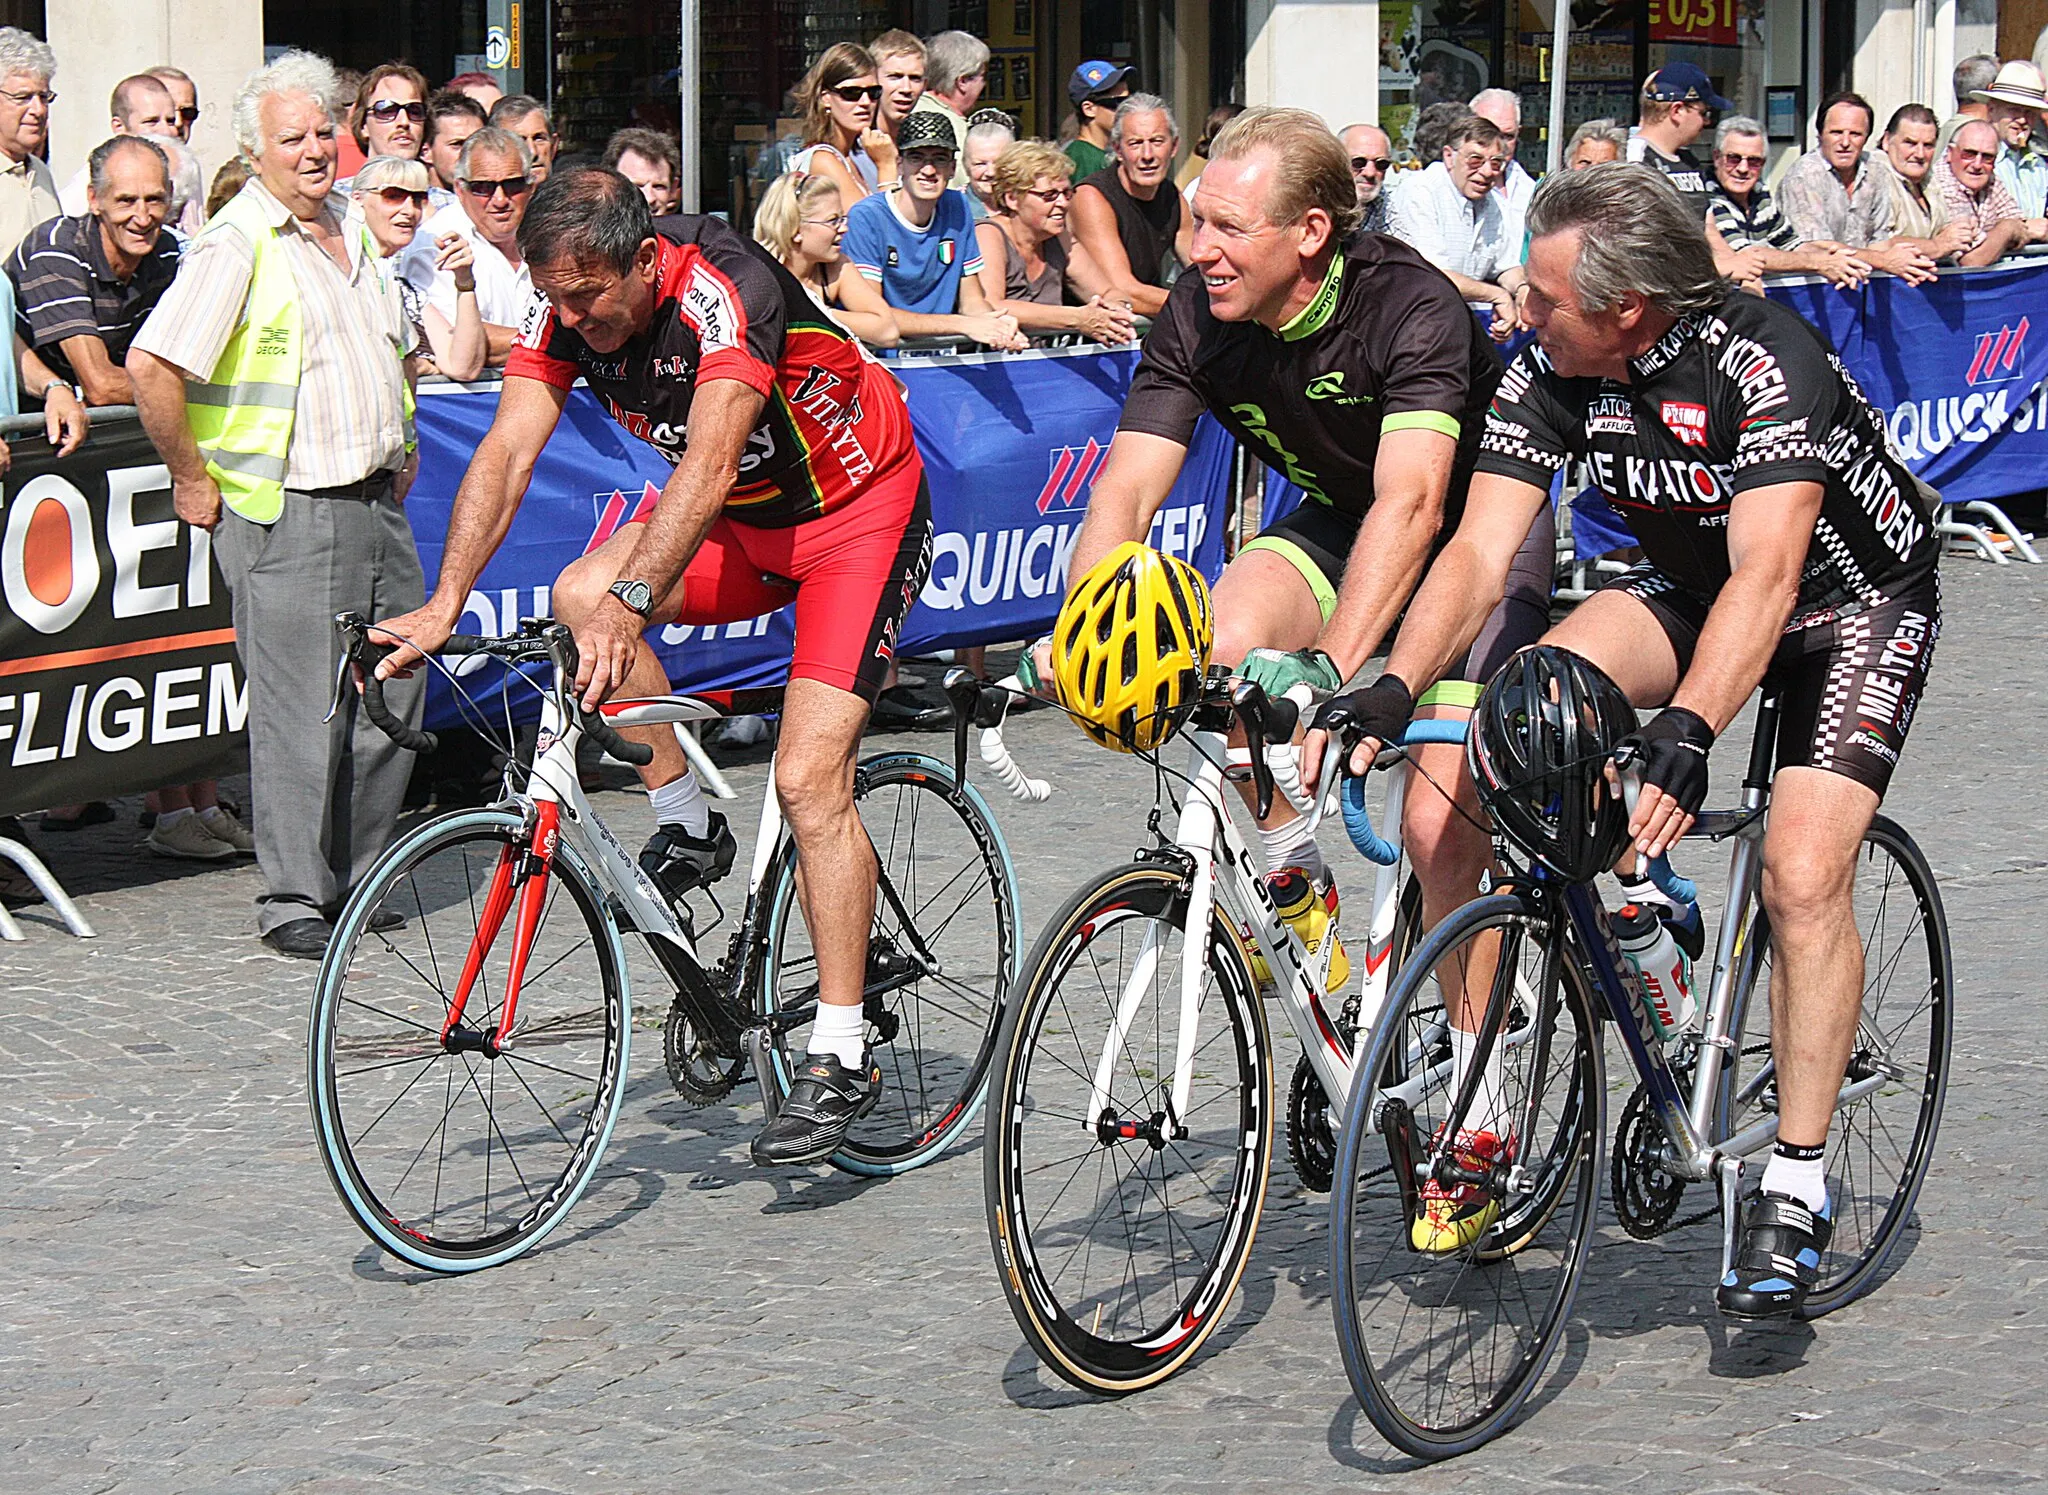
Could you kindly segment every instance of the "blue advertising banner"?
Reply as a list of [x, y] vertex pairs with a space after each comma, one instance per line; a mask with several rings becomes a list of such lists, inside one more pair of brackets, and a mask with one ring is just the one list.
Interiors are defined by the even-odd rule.
[[[931, 491], [935, 529], [932, 571], [900, 641], [902, 653], [1031, 637], [1048, 629], [1062, 597], [1067, 564], [1138, 360], [1136, 349], [902, 360], [891, 365], [905, 387]], [[655, 450], [620, 429], [587, 391], [577, 390], [540, 460], [513, 529], [471, 594], [460, 628], [490, 635], [510, 632], [522, 617], [547, 614], [551, 583], [563, 568], [652, 504], [670, 469]], [[420, 475], [407, 504], [428, 577], [436, 575], [455, 490], [496, 409], [496, 392], [428, 386], [419, 404]], [[788, 610], [710, 628], [666, 627], [652, 639], [677, 688], [691, 690], [780, 684], [790, 655], [792, 622]], [[1233, 443], [1220, 426], [1202, 423], [1177, 485], [1153, 522], [1152, 544], [1189, 560], [1213, 580], [1221, 573]], [[430, 695], [427, 724], [442, 727], [460, 720], [456, 702], [438, 685]], [[496, 672], [464, 684], [481, 703], [495, 698]]]

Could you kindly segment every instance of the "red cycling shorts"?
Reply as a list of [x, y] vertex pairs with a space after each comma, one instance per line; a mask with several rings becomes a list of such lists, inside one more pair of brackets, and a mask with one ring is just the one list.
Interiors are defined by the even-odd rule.
[[795, 603], [795, 637], [790, 677], [814, 680], [874, 702], [886, 677], [900, 626], [922, 588], [933, 555], [930, 505], [921, 462], [914, 458], [871, 481], [857, 498], [827, 514], [779, 529], [750, 526], [723, 515], [714, 522], [654, 621], [699, 626], [742, 621]]

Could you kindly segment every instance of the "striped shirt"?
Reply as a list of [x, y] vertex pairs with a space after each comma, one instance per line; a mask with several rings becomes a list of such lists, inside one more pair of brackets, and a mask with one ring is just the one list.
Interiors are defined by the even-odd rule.
[[1772, 194], [1759, 184], [1751, 191], [1747, 210], [1738, 205], [1726, 191], [1718, 186], [1709, 200], [1709, 213], [1729, 250], [1739, 250], [1754, 245], [1788, 251], [1798, 248], [1801, 241], [1792, 223], [1783, 217]]
[[178, 267], [178, 244], [168, 232], [160, 233], [153, 250], [124, 282], [109, 262], [98, 221], [90, 217], [59, 217], [35, 227], [6, 262], [6, 273], [14, 288], [17, 331], [62, 379], [75, 380], [77, 371], [59, 345], [71, 337], [96, 336], [104, 344], [109, 361], [118, 369], [136, 333], [171, 284]]
[[1997, 222], [2023, 217], [2019, 205], [2003, 181], [1994, 174], [1981, 192], [1973, 192], [1952, 173], [1946, 160], [1940, 160], [1933, 167], [1933, 195], [1940, 197], [1950, 221], [1960, 221], [1970, 225], [1964, 253], [1977, 247]]
[[16, 162], [0, 152], [0, 254], [10, 254], [36, 225], [60, 214], [57, 185], [49, 167], [33, 153]]
[[[360, 233], [344, 231], [340, 204], [331, 194], [322, 208], [324, 223], [350, 247], [346, 273], [260, 181], [253, 178], [242, 190], [253, 195], [280, 236], [300, 297], [303, 366], [288, 457], [286, 488], [299, 491], [344, 486], [403, 464], [403, 359], [417, 344], [395, 284], [363, 250]], [[181, 368], [191, 380], [209, 382], [230, 338], [241, 324], [253, 272], [253, 250], [238, 231], [222, 228], [201, 235], [189, 246], [176, 279], [133, 344]]]

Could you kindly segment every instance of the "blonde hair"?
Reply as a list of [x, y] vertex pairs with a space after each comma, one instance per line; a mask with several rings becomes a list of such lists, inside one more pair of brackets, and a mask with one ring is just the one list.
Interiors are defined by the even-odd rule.
[[1306, 110], [1255, 105], [1226, 124], [1213, 140], [1208, 161], [1240, 159], [1264, 148], [1273, 154], [1274, 168], [1267, 206], [1267, 217], [1278, 226], [1294, 225], [1312, 208], [1322, 208], [1332, 220], [1334, 237], [1340, 242], [1357, 227], [1360, 217], [1348, 157], [1337, 137], [1317, 115]]
[[1037, 139], [1028, 139], [1012, 144], [997, 158], [991, 189], [994, 201], [1003, 211], [1009, 211], [1009, 197], [1031, 191], [1039, 177], [1049, 176], [1061, 181], [1071, 181], [1073, 166], [1071, 159], [1050, 143]]
[[351, 196], [358, 196], [390, 186], [414, 192], [428, 191], [430, 186], [426, 165], [417, 158], [380, 155], [367, 160], [351, 180]]
[[775, 180], [764, 194], [755, 214], [752, 237], [780, 261], [785, 261], [792, 252], [801, 229], [804, 212], [827, 194], [838, 195], [840, 188], [831, 179], [815, 174], [786, 173]]
[[841, 42], [829, 47], [796, 87], [795, 96], [803, 115], [803, 144], [829, 143], [832, 124], [824, 99], [824, 92], [851, 79], [867, 75], [879, 75], [875, 59], [867, 49], [856, 44]]

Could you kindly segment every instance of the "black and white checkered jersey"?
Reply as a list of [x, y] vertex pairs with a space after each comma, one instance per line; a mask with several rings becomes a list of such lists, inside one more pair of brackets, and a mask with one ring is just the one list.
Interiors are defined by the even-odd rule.
[[1476, 469], [1546, 487], [1570, 456], [1586, 457], [1594, 481], [1634, 531], [1649, 562], [1687, 592], [1711, 601], [1729, 577], [1727, 526], [1731, 501], [1738, 494], [1789, 482], [1820, 482], [1825, 492], [1803, 569], [1793, 626], [1881, 604], [1934, 571], [1940, 548], [1933, 521], [1939, 497], [1912, 474], [1890, 443], [1884, 423], [1821, 335], [1788, 307], [1741, 292], [1731, 292], [1717, 308], [1684, 318], [1631, 365], [1629, 381], [1561, 377], [1538, 345], [1528, 346], [1505, 373], [1488, 413]]

